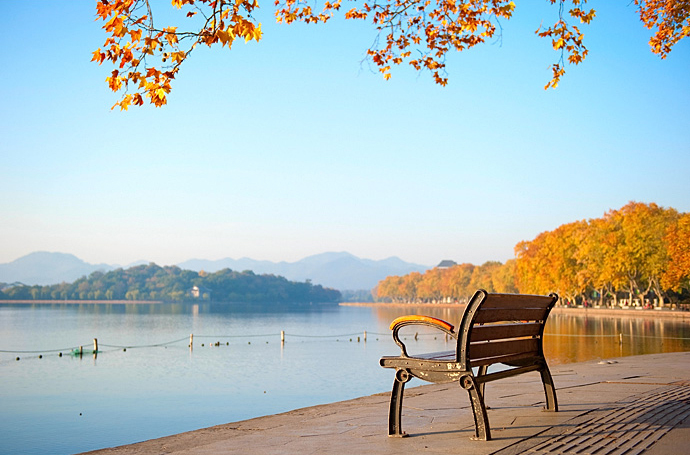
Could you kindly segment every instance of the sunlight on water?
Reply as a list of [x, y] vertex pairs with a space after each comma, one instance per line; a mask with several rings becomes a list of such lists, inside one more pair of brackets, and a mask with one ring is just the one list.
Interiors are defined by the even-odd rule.
[[[390, 337], [389, 322], [403, 314], [426, 314], [457, 323], [462, 311], [458, 308], [312, 306], [287, 311], [269, 307], [252, 308], [224, 305], [88, 305], [14, 306], [0, 305], [0, 351], [0, 360], [1, 396], [0, 423], [0, 453], [27, 454], [68, 454], [129, 443], [278, 412], [389, 391], [393, 373], [378, 366], [378, 358], [400, 352]], [[674, 319], [577, 316], [553, 313], [547, 325], [546, 357], [554, 364], [638, 354], [690, 350], [690, 323]], [[409, 330], [403, 335], [411, 353], [452, 349], [454, 345], [436, 332]], [[82, 357], [71, 355], [69, 349], [81, 345], [88, 351]], [[93, 337], [98, 339], [100, 353], [93, 357]], [[193, 350], [188, 347], [190, 333], [195, 335]], [[286, 343], [280, 344], [280, 331], [285, 331]]]

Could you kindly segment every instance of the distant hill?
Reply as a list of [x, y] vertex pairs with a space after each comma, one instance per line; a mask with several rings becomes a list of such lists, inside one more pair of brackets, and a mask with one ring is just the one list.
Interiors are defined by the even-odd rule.
[[235, 259], [227, 258], [213, 261], [209, 260], [194, 259], [177, 264], [182, 268], [198, 271], [214, 272], [226, 268], [238, 271], [251, 270], [258, 274], [276, 274], [293, 281], [303, 281], [310, 279], [313, 283], [340, 290], [350, 290], [371, 289], [377, 285], [379, 281], [390, 275], [404, 275], [416, 271], [422, 272], [432, 267], [406, 262], [396, 257], [379, 260], [362, 259], [346, 252], [329, 252], [307, 257], [295, 262], [281, 262], [259, 261], [248, 258]]
[[[229, 258], [215, 260], [193, 259], [177, 264], [182, 269], [197, 271], [203, 270], [212, 273], [227, 268], [236, 271], [250, 270], [257, 274], [272, 274], [284, 277], [289, 280], [303, 282], [310, 279], [312, 283], [340, 290], [370, 290], [381, 280], [390, 275], [405, 275], [414, 271], [423, 272], [431, 267], [405, 262], [396, 257], [380, 260], [363, 259], [346, 252], [330, 252], [307, 257], [295, 262], [281, 262], [261, 261], [248, 258], [235, 259]], [[8, 263], [0, 264], [0, 282], [8, 283], [19, 282], [29, 285], [47, 285], [74, 281], [95, 271], [107, 272], [120, 267], [116, 265], [86, 263], [72, 254], [61, 253], [35, 252]], [[146, 261], [138, 261], [137, 264], [146, 264]]]
[[0, 282], [8, 283], [19, 282], [29, 285], [47, 285], [65, 282], [72, 282], [81, 277], [90, 274], [95, 271], [102, 271], [107, 272], [117, 267], [106, 264], [89, 264], [71, 254], [50, 252], [34, 252], [9, 263], [0, 264]]

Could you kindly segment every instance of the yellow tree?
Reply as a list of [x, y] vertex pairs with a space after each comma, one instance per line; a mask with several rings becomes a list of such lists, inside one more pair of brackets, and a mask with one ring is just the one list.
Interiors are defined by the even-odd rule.
[[579, 296], [583, 294], [586, 288], [586, 284], [579, 273], [581, 268], [578, 264], [575, 255], [579, 240], [584, 234], [587, 222], [581, 221], [563, 225], [554, 230], [542, 233], [533, 240], [528, 242], [520, 242], [516, 247], [516, 255], [515, 274], [517, 286], [521, 293], [530, 293], [545, 294], [555, 291], [561, 297], [573, 302]]
[[377, 299], [382, 300], [388, 298], [394, 301], [400, 297], [399, 293], [400, 285], [402, 278], [398, 276], [389, 276], [379, 282], [376, 288], [376, 294]]
[[449, 285], [449, 296], [457, 300], [461, 300], [468, 299], [474, 291], [470, 289], [470, 282], [472, 275], [472, 273], [475, 267], [473, 264], [465, 263], [452, 266], [449, 270], [447, 270]]
[[685, 213], [678, 218], [677, 222], [671, 224], [667, 229], [664, 240], [666, 241], [669, 261], [668, 266], [661, 277], [661, 283], [665, 288], [679, 291], [682, 289], [690, 290], [690, 213]]
[[665, 240], [665, 235], [668, 229], [678, 218], [678, 212], [674, 209], [666, 209], [653, 203], [647, 204], [635, 202], [631, 202], [618, 210], [613, 210], [607, 213], [604, 218], [610, 225], [615, 241], [615, 254], [616, 258], [615, 269], [617, 278], [616, 287], [628, 293], [630, 299], [637, 298], [642, 302], [649, 291], [653, 290], [661, 304], [666, 294], [660, 285], [660, 279], [668, 265], [668, 250]]
[[495, 292], [502, 293], [514, 293], [518, 292], [515, 280], [515, 272], [516, 260], [512, 259], [492, 271], [491, 276], [491, 281]]
[[599, 298], [599, 304], [603, 304], [606, 297], [613, 297], [614, 305], [618, 303], [613, 283], [619, 281], [617, 271], [618, 259], [616, 255], [616, 238], [611, 225], [602, 218], [590, 220], [581, 238], [575, 252], [575, 258], [580, 267], [578, 271], [579, 280], [597, 291]]
[[577, 296], [583, 296], [587, 287], [587, 283], [582, 274], [582, 267], [576, 259], [576, 252], [587, 232], [587, 224], [584, 220], [558, 226], [547, 238], [547, 249], [549, 256], [549, 260], [546, 266], [546, 272], [549, 276], [549, 280], [553, 283], [554, 289], [558, 294], [575, 303]]
[[[171, 5], [180, 12], [177, 23], [162, 25], [154, 23], [153, 0], [97, 0], [97, 19], [102, 21], [107, 37], [103, 46], [94, 52], [92, 60], [100, 63], [109, 62], [115, 67], [106, 81], [111, 91], [124, 93], [116, 105], [125, 110], [131, 105], [143, 105], [145, 100], [158, 107], [166, 104], [171, 85], [181, 66], [198, 45], [231, 47], [237, 40], [258, 41], [263, 37], [261, 27], [252, 14], [259, 5], [257, 0], [171, 0]], [[274, 0], [276, 21], [284, 23], [325, 23], [337, 13], [342, 13], [346, 19], [371, 21], [377, 37], [367, 55], [387, 80], [390, 76], [392, 67], [406, 63], [418, 70], [429, 70], [437, 84], [446, 85], [445, 61], [448, 51], [462, 51], [484, 43], [500, 33], [499, 21], [510, 19], [516, 7], [512, 0], [376, 0], [372, 1], [351, 0], [347, 9], [340, 0], [324, 0], [320, 8], [313, 0]], [[579, 64], [588, 54], [583, 35], [577, 24], [588, 24], [595, 18], [595, 10], [584, 8], [588, 0], [546, 0], [558, 8], [558, 20], [552, 25], [535, 31], [539, 36], [551, 41], [551, 45], [560, 57], [551, 69], [551, 78], [544, 88], [556, 87], [564, 74], [566, 64]], [[664, 58], [676, 42], [688, 35], [690, 16], [689, 0], [635, 0], [643, 24], [656, 31], [650, 43], [652, 50]]]
[[530, 241], [522, 241], [517, 244], [515, 248], [516, 261], [515, 270], [515, 275], [517, 287], [520, 293], [533, 294], [547, 294], [554, 291], [554, 286], [547, 271], [550, 258], [548, 249], [546, 243], [550, 232], [543, 232], [534, 239]]
[[435, 267], [435, 268], [428, 270], [422, 275], [417, 283], [416, 290], [416, 298], [425, 302], [436, 301], [440, 300], [441, 296], [441, 287], [443, 270]]
[[399, 292], [400, 298], [404, 301], [408, 302], [412, 302], [416, 301], [418, 297], [417, 290], [418, 286], [422, 279], [422, 274], [418, 272], [413, 272], [409, 274], [404, 276], [401, 278], [399, 286]]
[[483, 289], [489, 292], [495, 292], [493, 284], [493, 274], [503, 265], [499, 262], [495, 261], [488, 261], [480, 266], [474, 268], [469, 285], [471, 289]]

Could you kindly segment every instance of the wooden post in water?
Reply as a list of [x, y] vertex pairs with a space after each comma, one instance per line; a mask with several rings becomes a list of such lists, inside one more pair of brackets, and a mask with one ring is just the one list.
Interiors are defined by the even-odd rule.
[[285, 340], [285, 333], [282, 329], [281, 331], [281, 344], [284, 344]]
[[193, 334], [190, 334], [190, 336], [189, 347], [192, 348], [193, 346]]
[[367, 334], [366, 329], [363, 333], [363, 339], [365, 343], [367, 340]]
[[97, 338], [95, 338], [93, 339], [94, 345], [94, 349], [93, 347], [94, 354], [98, 352], [98, 343]]

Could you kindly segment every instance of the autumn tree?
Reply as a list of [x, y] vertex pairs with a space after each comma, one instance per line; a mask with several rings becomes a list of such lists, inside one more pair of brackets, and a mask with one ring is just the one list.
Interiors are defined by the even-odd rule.
[[515, 280], [515, 273], [516, 259], [510, 259], [500, 266], [494, 269], [491, 274], [491, 279], [494, 290], [499, 293], [517, 293], [518, 291]]
[[515, 267], [515, 277], [518, 289], [520, 293], [534, 294], [547, 294], [553, 291], [553, 286], [544, 270], [546, 270], [550, 260], [547, 244], [549, 233], [545, 232], [539, 234], [536, 238], [530, 241], [521, 241], [515, 247], [515, 253], [517, 260]]
[[617, 274], [618, 260], [616, 254], [616, 237], [611, 224], [602, 218], [598, 218], [589, 221], [585, 234], [579, 240], [579, 245], [573, 256], [580, 266], [579, 273], [582, 281], [595, 290], [598, 295], [598, 304], [602, 305], [607, 297], [612, 297], [615, 305], [617, 301], [617, 295], [614, 291]]
[[472, 290], [483, 289], [489, 292], [495, 292], [493, 277], [496, 272], [503, 265], [497, 261], [488, 261], [480, 266], [474, 268], [469, 285]]
[[[230, 47], [237, 41], [259, 41], [262, 36], [261, 24], [253, 16], [254, 10], [259, 7], [258, 0], [171, 0], [171, 5], [179, 11], [177, 23], [164, 25], [154, 22], [153, 0], [97, 0], [97, 19], [102, 21], [107, 37], [102, 47], [94, 51], [92, 60], [100, 64], [107, 61], [115, 67], [106, 81], [111, 91], [124, 93], [115, 105], [126, 111], [130, 105], [143, 105], [145, 100], [158, 107], [166, 104], [171, 85], [182, 65], [198, 45]], [[428, 70], [437, 84], [446, 85], [448, 80], [445, 61], [448, 51], [462, 51], [495, 39], [500, 33], [500, 20], [510, 20], [517, 5], [511, 0], [376, 0], [372, 1], [351, 0], [346, 8], [341, 0], [325, 0], [319, 5], [311, 0], [274, 0], [276, 21], [280, 23], [325, 23], [341, 12], [346, 19], [371, 21], [377, 39], [365, 53], [386, 79], [390, 79], [392, 67], [406, 63], [418, 71]], [[551, 78], [544, 88], [556, 87], [565, 72], [566, 64], [580, 64], [588, 54], [579, 24], [589, 24], [595, 17], [595, 10], [586, 8], [587, 0], [546, 0], [557, 8], [557, 20], [551, 26], [537, 28], [537, 35], [549, 40], [558, 57], [551, 69]], [[656, 32], [650, 41], [652, 51], [665, 58], [675, 44], [690, 33], [690, 0], [635, 0], [642, 23]]]
[[610, 224], [615, 237], [617, 269], [618, 274], [616, 281], [617, 287], [628, 292], [630, 299], [637, 298], [644, 301], [644, 296], [652, 289], [661, 302], [666, 294], [660, 284], [660, 279], [668, 264], [667, 247], [665, 241], [665, 234], [668, 228], [678, 217], [677, 211], [673, 209], [666, 209], [653, 203], [648, 204], [632, 202], [620, 209], [609, 211], [603, 218]]
[[456, 300], [460, 300], [466, 298], [471, 295], [473, 291], [470, 288], [470, 283], [475, 266], [475, 265], [468, 263], [463, 263], [461, 264], [455, 265], [448, 269], [446, 275], [448, 277], [449, 285], [449, 296]]
[[678, 291], [682, 289], [690, 290], [690, 213], [686, 213], [679, 217], [677, 221], [669, 226], [665, 236], [668, 252], [668, 266], [661, 277], [661, 283], [664, 287]]

